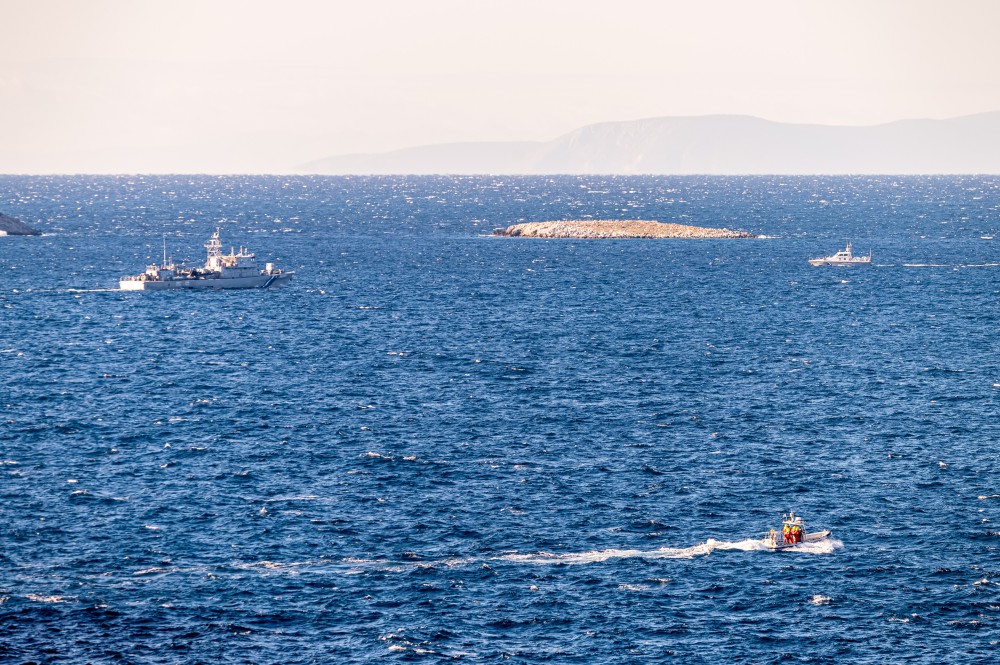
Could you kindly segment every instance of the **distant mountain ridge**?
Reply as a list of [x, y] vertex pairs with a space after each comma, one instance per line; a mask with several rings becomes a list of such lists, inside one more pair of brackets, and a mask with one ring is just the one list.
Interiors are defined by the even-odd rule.
[[304, 172], [328, 174], [711, 174], [723, 175], [783, 174], [1000, 174], [1000, 111], [942, 120], [905, 120], [865, 127], [781, 123], [743, 115], [668, 117], [588, 125], [547, 142], [450, 143], [407, 148], [384, 153], [343, 155], [318, 160], [299, 167]]

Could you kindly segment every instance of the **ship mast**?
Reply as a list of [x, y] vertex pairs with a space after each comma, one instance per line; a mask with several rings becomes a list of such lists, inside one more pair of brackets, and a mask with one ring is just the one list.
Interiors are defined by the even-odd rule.
[[207, 253], [209, 258], [221, 256], [221, 248], [220, 231], [218, 227], [212, 235], [209, 241], [205, 243], [204, 247], [207, 249]]

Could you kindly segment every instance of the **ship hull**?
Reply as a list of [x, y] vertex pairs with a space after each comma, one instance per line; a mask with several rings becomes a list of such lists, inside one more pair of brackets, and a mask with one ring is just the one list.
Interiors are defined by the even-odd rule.
[[765, 538], [762, 542], [765, 548], [776, 551], [792, 549], [802, 544], [820, 542], [829, 538], [831, 533], [828, 529], [823, 531], [806, 534], [801, 542], [797, 543], [788, 543], [775, 539]]
[[212, 290], [227, 289], [253, 289], [274, 288], [286, 285], [291, 281], [292, 273], [285, 273], [274, 275], [263, 274], [248, 277], [222, 278], [182, 278], [166, 280], [144, 280], [124, 279], [120, 281], [120, 290], [163, 290], [186, 289], [208, 289]]
[[871, 260], [859, 260], [843, 261], [828, 259], [810, 259], [809, 263], [814, 266], [871, 266]]

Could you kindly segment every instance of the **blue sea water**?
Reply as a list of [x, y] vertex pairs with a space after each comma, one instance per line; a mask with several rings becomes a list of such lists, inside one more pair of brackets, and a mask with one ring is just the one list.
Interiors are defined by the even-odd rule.
[[[440, 662], [591, 663], [994, 663], [1000, 660], [1000, 341], [1000, 177], [48, 177], [0, 176], [0, 210], [45, 231], [44, 237], [0, 238], [0, 663], [309, 663]], [[224, 239], [296, 273], [291, 286], [281, 290], [141, 293], [117, 291], [117, 279], [160, 259], [164, 233], [173, 258], [202, 261], [202, 244], [217, 226]], [[767, 237], [749, 240], [539, 240], [488, 237], [493, 228], [518, 222], [586, 218], [646, 219], [747, 230]], [[766, 552], [754, 541], [791, 509], [834, 534], [834, 541], [795, 552]], [[875, 257], [871, 269], [811, 268], [805, 258], [839, 250], [847, 240]]]

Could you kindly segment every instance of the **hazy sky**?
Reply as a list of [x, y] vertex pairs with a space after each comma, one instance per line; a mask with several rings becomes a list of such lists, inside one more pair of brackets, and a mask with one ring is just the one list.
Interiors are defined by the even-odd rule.
[[906, 118], [944, 118], [1000, 109], [1000, 2], [993, 0], [604, 0], [363, 0], [0, 0], [0, 173], [140, 172], [287, 173], [303, 162], [342, 153], [375, 152], [430, 143], [476, 140], [547, 140], [592, 122], [662, 116], [737, 113], [781, 121], [833, 124], [872, 124]]

